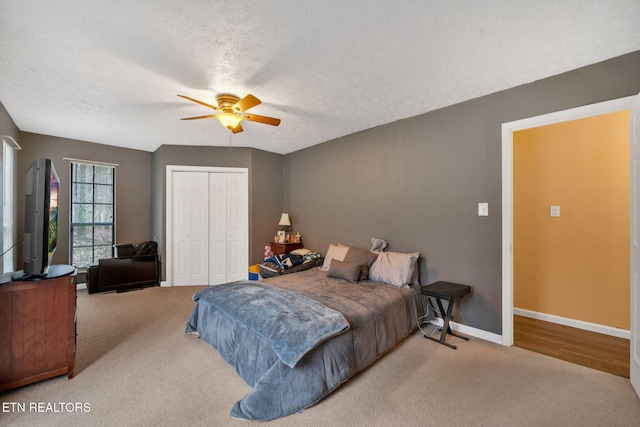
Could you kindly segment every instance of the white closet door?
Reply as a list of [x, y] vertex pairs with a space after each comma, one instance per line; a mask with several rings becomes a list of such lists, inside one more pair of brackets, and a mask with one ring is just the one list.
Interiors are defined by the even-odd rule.
[[174, 220], [173, 284], [180, 286], [208, 285], [208, 269], [209, 249], [208, 235], [209, 183], [208, 172], [173, 172], [173, 216]]
[[227, 173], [209, 173], [210, 198], [209, 202], [210, 220], [210, 237], [211, 251], [209, 263], [209, 285], [215, 285], [227, 282], [227, 267], [228, 254], [227, 231]]
[[247, 279], [248, 272], [247, 233], [248, 216], [247, 189], [247, 174], [233, 173], [210, 173], [210, 179], [210, 245], [211, 249], [209, 265], [209, 285], [215, 285], [239, 280]]
[[227, 254], [227, 281], [243, 280], [248, 278], [248, 252], [247, 248], [248, 234], [247, 230], [248, 216], [248, 184], [246, 174], [242, 174], [232, 173], [227, 175], [227, 243], [228, 247]]
[[167, 250], [167, 280], [174, 285], [215, 285], [248, 278], [248, 227], [249, 223], [248, 204], [248, 170], [243, 168], [225, 168], [182, 166], [167, 166], [168, 209], [167, 221], [169, 246]]

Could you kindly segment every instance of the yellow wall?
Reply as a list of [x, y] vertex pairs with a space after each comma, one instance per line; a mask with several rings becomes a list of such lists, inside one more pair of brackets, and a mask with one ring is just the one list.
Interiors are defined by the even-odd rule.
[[[521, 131], [514, 133], [514, 307], [628, 330], [630, 326], [629, 239], [629, 111], [615, 113]], [[550, 217], [551, 205], [560, 206], [560, 217]]]

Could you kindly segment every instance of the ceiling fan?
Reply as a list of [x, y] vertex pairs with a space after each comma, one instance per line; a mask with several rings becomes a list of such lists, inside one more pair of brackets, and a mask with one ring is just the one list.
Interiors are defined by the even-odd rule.
[[219, 113], [193, 117], [183, 118], [180, 120], [191, 120], [211, 118], [216, 117], [224, 127], [230, 129], [232, 133], [238, 133], [243, 131], [241, 124], [242, 120], [252, 121], [277, 126], [281, 123], [280, 119], [245, 113], [245, 111], [262, 103], [258, 98], [250, 94], [241, 99], [239, 97], [229, 94], [221, 94], [217, 96], [218, 107], [183, 95], [178, 96], [191, 101], [212, 109], [220, 112]]

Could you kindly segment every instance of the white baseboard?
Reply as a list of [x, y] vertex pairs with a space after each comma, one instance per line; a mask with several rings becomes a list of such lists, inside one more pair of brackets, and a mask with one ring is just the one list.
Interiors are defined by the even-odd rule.
[[160, 284], [161, 287], [171, 287], [172, 285], [166, 281], [161, 281]]
[[630, 340], [630, 331], [593, 323], [547, 314], [513, 307], [513, 314], [557, 324], [558, 324], [607, 335]]
[[[462, 333], [463, 334], [501, 345], [502, 343], [502, 336], [500, 335], [465, 325], [459, 324], [455, 322], [450, 322], [450, 326], [453, 331]], [[428, 322], [439, 326], [443, 326], [443, 319], [437, 318]]]
[[87, 287], [86, 283], [79, 283], [76, 285], [76, 289], [78, 290], [87, 289]]

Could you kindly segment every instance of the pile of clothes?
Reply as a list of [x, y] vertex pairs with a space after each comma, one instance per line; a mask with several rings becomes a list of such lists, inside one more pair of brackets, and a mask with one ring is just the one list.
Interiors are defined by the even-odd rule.
[[268, 277], [305, 270], [322, 264], [323, 258], [319, 253], [305, 249], [300, 249], [287, 254], [282, 254], [273, 256], [266, 258], [260, 266], [260, 273], [262, 277]]

